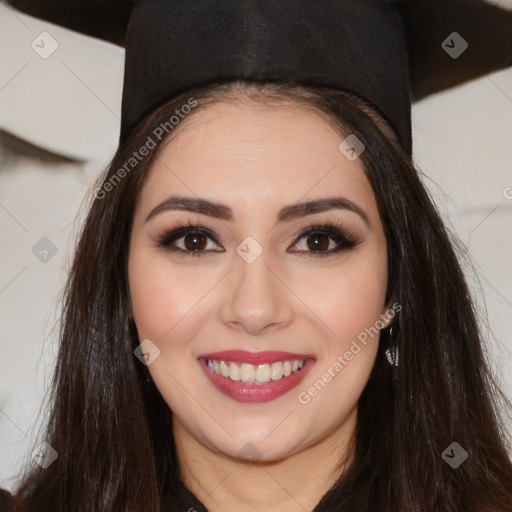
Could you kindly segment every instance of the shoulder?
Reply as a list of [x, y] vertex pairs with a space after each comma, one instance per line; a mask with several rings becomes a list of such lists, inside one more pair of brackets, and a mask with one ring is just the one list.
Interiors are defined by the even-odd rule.
[[15, 512], [15, 506], [17, 502], [16, 498], [8, 491], [0, 488], [0, 512]]

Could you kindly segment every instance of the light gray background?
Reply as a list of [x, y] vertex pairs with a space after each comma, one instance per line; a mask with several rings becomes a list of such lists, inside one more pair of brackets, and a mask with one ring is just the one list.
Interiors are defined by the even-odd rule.
[[[37, 440], [38, 413], [45, 413], [43, 398], [51, 377], [56, 349], [54, 324], [58, 315], [58, 297], [64, 283], [80, 215], [82, 200], [95, 178], [112, 156], [118, 141], [124, 53], [122, 49], [69, 31], [16, 12], [0, 4], [0, 129], [52, 152], [83, 161], [79, 163], [63, 163], [48, 158], [46, 162], [16, 153], [0, 138], [0, 344], [0, 486], [13, 490], [24, 458], [30, 456], [32, 444]], [[475, 296], [485, 313], [482, 318], [489, 325], [488, 351], [496, 374], [508, 396], [512, 399], [512, 71], [505, 70], [425, 100], [413, 107], [414, 157], [447, 223], [467, 248], [465, 267]], [[43, 237], [50, 238], [58, 252], [44, 264], [32, 252], [32, 247]], [[56, 52], [43, 59], [31, 46], [33, 41], [49, 50], [52, 40], [41, 32], [47, 32], [58, 44]], [[500, 4], [512, 10], [512, 0], [501, 0]]]

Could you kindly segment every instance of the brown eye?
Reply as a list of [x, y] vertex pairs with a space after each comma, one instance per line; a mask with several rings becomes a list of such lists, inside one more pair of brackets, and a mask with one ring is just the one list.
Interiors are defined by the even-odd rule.
[[296, 242], [289, 250], [292, 252], [306, 254], [313, 256], [327, 256], [349, 250], [356, 246], [359, 242], [355, 236], [336, 224], [329, 223], [322, 225], [311, 226], [295, 238]]
[[324, 234], [316, 234], [314, 235], [309, 235], [307, 238], [307, 247], [312, 251], [326, 251], [329, 247], [329, 237]]
[[206, 247], [207, 243], [207, 237], [200, 233], [190, 233], [184, 237], [184, 244], [187, 250], [193, 251], [202, 250]]
[[224, 252], [223, 248], [219, 246], [213, 233], [208, 229], [201, 226], [192, 226], [182, 226], [167, 233], [160, 238], [159, 246], [168, 251], [184, 255], [199, 256], [206, 255], [213, 252]]

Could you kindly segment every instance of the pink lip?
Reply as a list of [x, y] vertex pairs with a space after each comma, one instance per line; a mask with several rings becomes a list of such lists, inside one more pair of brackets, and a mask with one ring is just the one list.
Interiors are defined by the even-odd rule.
[[[240, 381], [233, 381], [228, 377], [224, 377], [216, 373], [208, 367], [207, 359], [218, 359], [220, 354], [224, 354], [223, 352], [219, 352], [206, 357], [201, 355], [198, 360], [200, 365], [208, 378], [215, 388], [231, 399], [243, 403], [260, 403], [269, 402], [278, 398], [297, 386], [300, 383], [315, 364], [315, 360], [304, 355], [292, 354], [293, 358], [289, 358], [289, 353], [270, 352], [275, 359], [271, 362], [287, 360], [300, 360], [307, 359], [302, 369], [278, 380], [269, 382], [265, 384], [251, 384]], [[286, 354], [285, 359], [280, 359], [274, 354]], [[248, 353], [238, 351], [228, 351], [229, 353], [236, 352], [240, 352], [245, 355]], [[225, 360], [233, 361], [233, 359], [223, 356]], [[242, 362], [251, 362], [246, 359]], [[270, 362], [268, 358], [264, 362]]]
[[212, 353], [198, 355], [198, 359], [202, 358], [220, 361], [221, 360], [226, 360], [231, 362], [246, 363], [257, 365], [259, 364], [283, 361], [303, 360], [316, 358], [310, 354], [301, 354], [278, 351], [268, 351], [252, 352], [240, 350], [226, 350]]

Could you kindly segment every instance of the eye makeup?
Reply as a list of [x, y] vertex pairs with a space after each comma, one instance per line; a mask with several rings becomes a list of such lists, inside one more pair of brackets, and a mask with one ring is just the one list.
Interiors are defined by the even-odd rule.
[[[315, 224], [305, 224], [299, 228], [299, 233], [291, 238], [292, 247], [288, 249], [291, 253], [316, 257], [324, 257], [350, 250], [361, 242], [360, 237], [338, 220], [331, 220], [327, 222]], [[213, 231], [206, 227], [190, 221], [176, 223], [170, 228], [165, 228], [157, 235], [158, 247], [165, 251], [184, 256], [198, 257], [209, 255], [214, 252], [225, 252]], [[304, 238], [308, 241], [330, 240], [328, 246], [333, 242], [337, 245], [329, 250], [310, 250], [292, 249]], [[206, 249], [211, 242], [218, 247]], [[177, 246], [177, 242], [182, 242], [185, 248]], [[318, 249], [326, 245], [315, 243]]]

